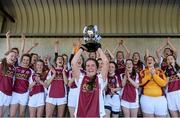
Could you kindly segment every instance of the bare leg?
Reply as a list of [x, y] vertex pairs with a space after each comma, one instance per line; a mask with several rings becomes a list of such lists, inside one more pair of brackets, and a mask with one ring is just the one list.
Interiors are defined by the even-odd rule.
[[109, 109], [105, 109], [106, 115], [106, 117], [110, 117], [111, 111]]
[[154, 114], [150, 114], [146, 113], [143, 112], [143, 117], [154, 117]]
[[65, 109], [66, 104], [62, 104], [64, 105], [58, 105], [58, 116], [56, 117], [63, 117]]
[[56, 106], [50, 103], [46, 103], [46, 117], [52, 117], [53, 112], [55, 107]]
[[29, 105], [29, 109], [30, 117], [36, 117], [36, 112], [37, 108], [33, 107], [30, 107]]
[[138, 108], [134, 108], [136, 109], [130, 109], [130, 114], [132, 118], [133, 116], [133, 118], [137, 117], [138, 113]]
[[130, 117], [130, 110], [127, 108], [122, 106], [122, 110], [123, 110], [124, 117]]
[[19, 117], [25, 117], [25, 113], [26, 105], [21, 105], [19, 106], [20, 108], [19, 113]]
[[5, 106], [0, 106], [0, 117], [4, 116], [3, 115], [3, 107]]
[[17, 112], [19, 108], [19, 105], [17, 104], [11, 104], [10, 107], [10, 117], [15, 117]]
[[112, 117], [114, 118], [118, 118], [119, 116], [119, 114], [112, 114]]
[[73, 107], [68, 107], [70, 113], [70, 117], [74, 117], [75, 108]]
[[37, 117], [42, 117], [44, 109], [44, 105], [37, 108]]

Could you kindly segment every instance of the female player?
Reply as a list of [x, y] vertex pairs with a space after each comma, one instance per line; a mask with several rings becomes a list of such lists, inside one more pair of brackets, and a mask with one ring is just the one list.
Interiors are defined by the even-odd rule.
[[141, 107], [143, 114], [144, 117], [155, 117], [153, 116], [160, 117], [165, 117], [167, 114], [167, 102], [163, 92], [163, 87], [165, 87], [167, 83], [167, 79], [163, 71], [159, 69], [154, 67], [155, 63], [155, 61], [154, 57], [150, 56], [149, 55], [146, 59], [146, 62], [147, 68], [141, 71], [140, 74], [141, 77], [140, 84], [142, 86], [143, 92], [141, 97], [140, 100]]
[[20, 66], [16, 67], [15, 80], [14, 84], [11, 104], [10, 111], [10, 117], [14, 117], [16, 116], [16, 112], [19, 111], [19, 117], [24, 117], [25, 115], [25, 110], [28, 100], [29, 94], [28, 90], [29, 84], [30, 79], [32, 76], [33, 71], [29, 68], [31, 58], [29, 54], [24, 54], [23, 56], [22, 54]]
[[180, 66], [176, 63], [175, 58], [173, 55], [169, 55], [166, 60], [167, 60], [168, 67], [167, 67], [165, 72], [167, 77], [169, 78], [169, 80], [168, 84], [166, 97], [167, 97], [168, 104], [168, 108], [172, 117], [180, 117]]
[[12, 94], [13, 88], [13, 77], [15, 73], [15, 69], [13, 65], [16, 59], [16, 52], [15, 52], [11, 50], [9, 51], [7, 51], [9, 52], [5, 54], [7, 54], [6, 57], [1, 60], [0, 67], [0, 117], [3, 117], [3, 111], [5, 106], [9, 106], [9, 105], [11, 101]]
[[[162, 70], [165, 71], [167, 67], [167, 63], [166, 58], [168, 55], [174, 55], [176, 58], [177, 54], [176, 56], [177, 52], [177, 50], [176, 49], [170, 41], [170, 38], [168, 38], [165, 43], [160, 46], [162, 47], [160, 47], [156, 50], [156, 54], [159, 60], [159, 63]], [[161, 55], [161, 50], [163, 50], [164, 48], [163, 55]]]
[[107, 76], [109, 65], [108, 59], [106, 57], [101, 48], [98, 48], [97, 51], [100, 55], [100, 59], [101, 57], [103, 61], [103, 66], [100, 74], [97, 74], [98, 68], [98, 62], [94, 59], [90, 58], [86, 60], [85, 65], [85, 69], [86, 73], [85, 74], [81, 73], [79, 68], [77, 62], [84, 49], [86, 48], [82, 47], [81, 47], [77, 53], [75, 55], [72, 61], [72, 65], [73, 77], [75, 78], [76, 84], [78, 87], [78, 93], [77, 91], [78, 97], [78, 102], [75, 111], [75, 117], [101, 117], [105, 115], [104, 104], [103, 96], [103, 92], [105, 85], [105, 83]]
[[[77, 96], [78, 98], [77, 94], [78, 90], [76, 85], [75, 82], [75, 78], [72, 77], [72, 70], [68, 71], [68, 84], [69, 88], [68, 99], [68, 107], [70, 114], [71, 117], [74, 117], [74, 114], [77, 102]], [[84, 60], [82, 56], [79, 57], [81, 58], [79, 58], [77, 63], [79, 68], [80, 68], [81, 73], [85, 73], [83, 69], [83, 66]]]
[[139, 77], [138, 73], [136, 73], [135, 69], [133, 67], [133, 60], [129, 59], [127, 59], [126, 62], [126, 69], [124, 74], [121, 74], [122, 84], [123, 89], [122, 90], [121, 104], [123, 112], [125, 117], [137, 117], [138, 110], [139, 106], [139, 98], [138, 93], [139, 81]]
[[109, 70], [107, 80], [108, 82], [107, 83], [105, 99], [105, 105], [106, 117], [110, 117], [111, 113], [112, 115], [112, 117], [118, 117], [119, 115], [120, 110], [121, 112], [120, 103], [120, 92], [122, 85], [121, 86], [121, 81], [120, 76], [115, 73], [117, 68], [117, 64], [115, 62], [111, 61], [109, 63]]
[[52, 117], [53, 112], [56, 105], [57, 105], [58, 109], [58, 117], [63, 117], [65, 108], [65, 106], [67, 103], [67, 92], [66, 87], [67, 83], [67, 79], [65, 71], [67, 69], [64, 69], [64, 61], [63, 57], [59, 55], [56, 59], [55, 62], [56, 67], [55, 65], [56, 76], [48, 79], [47, 82], [46, 82], [49, 87], [48, 90], [46, 101], [46, 116], [48, 117]]
[[48, 76], [46, 72], [45, 70], [44, 72], [44, 64], [43, 60], [38, 60], [36, 63], [35, 69], [35, 73], [33, 74], [31, 80], [30, 78], [29, 92], [30, 90], [29, 94], [30, 98], [29, 96], [29, 101], [28, 105], [29, 107], [30, 117], [42, 117], [44, 109], [45, 101], [45, 87], [47, 87], [45, 83], [46, 78], [48, 78]]

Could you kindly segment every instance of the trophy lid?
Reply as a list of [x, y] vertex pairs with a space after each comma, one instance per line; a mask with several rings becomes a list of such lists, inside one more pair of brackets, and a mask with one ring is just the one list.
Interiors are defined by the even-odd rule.
[[98, 35], [98, 30], [96, 25], [88, 25], [90, 26], [85, 26], [83, 32], [84, 36], [83, 36], [86, 43], [89, 42], [98, 42], [101, 38], [99, 34]]

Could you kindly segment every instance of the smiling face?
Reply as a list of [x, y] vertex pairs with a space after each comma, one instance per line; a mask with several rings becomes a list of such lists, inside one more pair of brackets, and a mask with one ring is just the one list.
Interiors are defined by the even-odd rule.
[[127, 60], [126, 63], [126, 70], [130, 72], [131, 72], [133, 68], [133, 64], [132, 60]]
[[164, 57], [167, 57], [168, 55], [172, 55], [172, 52], [170, 48], [165, 48], [164, 51]]
[[22, 59], [21, 63], [22, 67], [26, 67], [27, 68], [29, 66], [30, 62], [30, 57], [26, 56], [23, 56]]
[[97, 72], [97, 68], [98, 68], [95, 61], [93, 60], [88, 60], [86, 63], [85, 69], [86, 67], [86, 72], [87, 76], [91, 77], [95, 76]]
[[31, 63], [34, 64], [36, 63], [38, 59], [38, 55], [37, 54], [33, 54], [31, 58]]
[[114, 74], [116, 69], [116, 67], [114, 63], [110, 63], [109, 66], [109, 72], [108, 70], [109, 74]]
[[36, 66], [36, 71], [40, 73], [42, 73], [44, 65], [45, 64], [41, 61], [37, 61]]
[[6, 57], [7, 63], [10, 64], [14, 64], [14, 63], [16, 60], [16, 52], [12, 51], [10, 52], [9, 53]]
[[150, 68], [154, 67], [155, 63], [155, 61], [153, 57], [149, 56], [148, 58], [147, 56], [147, 60], [146, 63], [148, 68]]
[[170, 65], [175, 65], [175, 58], [171, 55], [167, 57], [167, 64]]
[[64, 58], [62, 56], [58, 56], [56, 60], [56, 65], [60, 67], [63, 67], [64, 63]]
[[134, 53], [132, 58], [134, 63], [136, 63], [140, 60], [140, 56], [139, 53]]
[[78, 67], [82, 67], [83, 61], [82, 57], [80, 57], [77, 62], [78, 66]]
[[124, 55], [122, 51], [118, 51], [120, 52], [117, 52], [116, 56], [117, 60], [121, 60], [120, 61], [124, 59]]
[[96, 58], [96, 52], [90, 52], [89, 54], [89, 58], [97, 59]]

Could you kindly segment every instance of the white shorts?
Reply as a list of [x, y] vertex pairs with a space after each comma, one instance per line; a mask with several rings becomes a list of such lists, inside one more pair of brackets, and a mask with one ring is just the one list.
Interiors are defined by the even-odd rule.
[[121, 110], [120, 103], [120, 96], [118, 95], [113, 95], [111, 98], [111, 95], [106, 95], [105, 98], [104, 103], [105, 101], [105, 108], [110, 110], [115, 113], [118, 112], [122, 111]]
[[9, 106], [10, 102], [11, 102], [12, 96], [9, 96], [0, 91], [0, 106]]
[[28, 106], [33, 107], [37, 107], [45, 105], [45, 93], [40, 93], [36, 94], [32, 96], [29, 97], [29, 101]]
[[153, 97], [142, 95], [140, 100], [141, 108], [143, 112], [148, 114], [163, 115], [167, 115], [167, 110], [168, 112], [167, 107], [167, 101], [165, 97], [163, 96], [157, 97]]
[[26, 106], [28, 102], [29, 92], [24, 93], [22, 94], [14, 92], [13, 91], [12, 96], [11, 104], [20, 104], [25, 106], [25, 104]]
[[168, 105], [168, 109], [172, 111], [179, 111], [180, 113], [180, 90], [176, 91], [175, 91], [167, 93], [167, 99]]
[[76, 107], [77, 101], [77, 96], [78, 98], [77, 94], [78, 90], [77, 88], [74, 88], [69, 90], [68, 99], [68, 106], [71, 107]]
[[62, 98], [51, 98], [48, 96], [47, 95], [46, 102], [49, 103], [50, 103], [54, 105], [60, 105], [67, 104], [67, 96], [66, 96]]
[[132, 109], [139, 108], [139, 101], [134, 102], [130, 102], [123, 100], [121, 100], [121, 106], [126, 107], [124, 108]]

